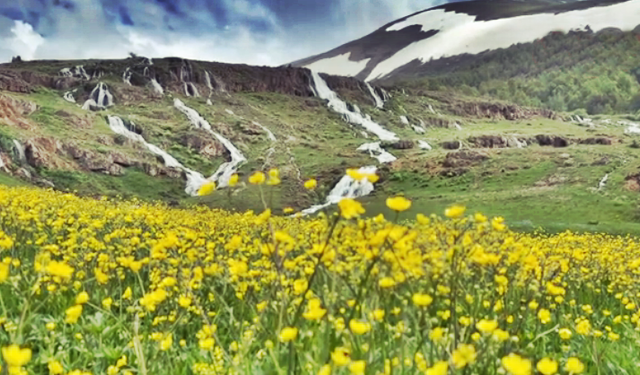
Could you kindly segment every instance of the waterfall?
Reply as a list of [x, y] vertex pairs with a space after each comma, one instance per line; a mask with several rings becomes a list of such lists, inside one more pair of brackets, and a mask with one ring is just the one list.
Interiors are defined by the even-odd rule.
[[605, 186], [608, 179], [609, 174], [605, 174], [605, 175], [601, 180], [599, 183], [598, 190], [598, 191], [602, 190]]
[[362, 151], [369, 152], [370, 156], [377, 159], [381, 163], [388, 163], [397, 160], [397, 158], [385, 150], [381, 147], [380, 142], [374, 142], [372, 143], [366, 143], [357, 148], [357, 151]]
[[123, 82], [129, 85], [130, 86], [132, 85], [130, 81], [131, 77], [132, 77], [132, 73], [129, 67], [127, 67], [124, 72], [122, 78], [123, 78]]
[[18, 159], [20, 163], [22, 163], [26, 162], [25, 148], [24, 147], [19, 141], [14, 139], [13, 141], [15, 148], [15, 152]]
[[220, 141], [229, 152], [231, 156], [231, 161], [222, 164], [210, 179], [213, 181], [217, 181], [219, 186], [223, 187], [227, 186], [228, 180], [236, 171], [238, 166], [247, 160], [244, 156], [231, 142], [218, 133], [213, 130], [210, 124], [193, 109], [186, 106], [183, 102], [176, 98], [174, 101], [174, 106], [181, 112], [186, 115], [193, 127], [204, 129], [210, 133], [219, 141]]
[[76, 77], [87, 80], [90, 80], [91, 77], [87, 74], [83, 66], [79, 65], [72, 68], [64, 68], [59, 71], [60, 75], [67, 77]]
[[155, 78], [152, 78], [150, 81], [152, 86], [154, 90], [157, 94], [162, 95], [164, 94], [164, 91], [162, 87]]
[[432, 146], [430, 146], [430, 144], [425, 141], [421, 140], [418, 140], [418, 147], [421, 149], [432, 150]]
[[399, 140], [396, 134], [385, 129], [380, 125], [376, 123], [369, 118], [364, 117], [361, 113], [354, 112], [349, 110], [346, 103], [339, 98], [336, 93], [331, 90], [326, 83], [318, 73], [312, 70], [312, 76], [317, 96], [328, 101], [328, 107], [343, 116], [347, 122], [362, 126], [368, 131], [376, 135], [380, 139], [386, 141], [395, 141]]
[[205, 70], [205, 78], [206, 84], [209, 90], [209, 98], [213, 95], [214, 89], [214, 88], [211, 81], [211, 77], [208, 71]]
[[189, 82], [184, 82], [184, 86], [185, 96], [190, 97], [199, 97], [200, 95], [197, 88], [193, 83]]
[[175, 168], [182, 170], [185, 172], [187, 179], [187, 184], [185, 190], [186, 193], [193, 196], [197, 195], [198, 190], [206, 181], [202, 174], [198, 173], [185, 167], [173, 157], [165, 151], [154, 145], [149, 143], [140, 135], [127, 129], [122, 119], [116, 116], [107, 116], [109, 126], [114, 133], [119, 134], [133, 141], [141, 143], [150, 151], [154, 154], [161, 157], [166, 167]]
[[82, 109], [87, 110], [103, 109], [107, 107], [113, 106], [113, 95], [109, 91], [108, 87], [103, 82], [99, 82], [93, 90], [91, 91], [89, 99], [86, 101], [82, 107]]
[[[316, 205], [301, 211], [301, 215], [307, 215], [315, 213], [324, 208], [339, 202], [344, 198], [357, 198], [365, 196], [371, 193], [374, 189], [373, 184], [366, 179], [359, 181], [355, 180], [346, 174], [333, 188], [328, 195], [324, 204]], [[359, 169], [359, 172], [369, 174], [374, 174], [377, 169], [375, 166], [367, 166]]]
[[365, 82], [365, 84], [374, 100], [377, 108], [383, 108], [384, 104], [384, 101], [380, 98], [371, 85], [367, 82]]
[[69, 91], [64, 93], [63, 98], [65, 100], [72, 103], [76, 103], [76, 101], [72, 93], [76, 91], [76, 89], [75, 89], [71, 91]]
[[276, 141], [276, 137], [275, 136], [269, 129], [262, 125], [254, 121], [252, 121], [253, 124], [259, 127], [265, 131], [266, 132], [269, 139], [270, 140], [275, 142]]

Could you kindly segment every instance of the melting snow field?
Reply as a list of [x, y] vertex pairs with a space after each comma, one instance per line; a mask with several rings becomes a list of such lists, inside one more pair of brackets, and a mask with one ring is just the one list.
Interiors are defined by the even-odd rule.
[[341, 72], [336, 74], [347, 76], [354, 76], [366, 68], [366, 66], [370, 59], [367, 59], [359, 61], [350, 61], [351, 52], [334, 57], [325, 59], [323, 59], [306, 66], [305, 67], [313, 71], [328, 72]]
[[[583, 30], [588, 26], [595, 32], [612, 26], [627, 31], [634, 29], [640, 21], [640, 0], [630, 0], [625, 2], [559, 13], [544, 13], [497, 19], [486, 21], [476, 21], [476, 16], [463, 13], [447, 12], [443, 9], [433, 9], [415, 15], [388, 27], [387, 32], [397, 31], [413, 25], [422, 25], [422, 31], [437, 30], [436, 34], [426, 39], [414, 42], [377, 65], [364, 81], [370, 81], [382, 78], [399, 68], [417, 59], [423, 62], [464, 54], [476, 54], [484, 51], [510, 47], [515, 44], [532, 42], [545, 36], [551, 32], [568, 32], [572, 30]], [[309, 69], [335, 75], [356, 76], [364, 70], [370, 59], [350, 61], [351, 51], [341, 55], [319, 60], [305, 66]]]
[[640, 0], [631, 0], [626, 2], [605, 6], [598, 6], [587, 9], [564, 12], [556, 14], [548, 13], [529, 15], [486, 21], [475, 21], [476, 17], [464, 13], [446, 12], [442, 9], [427, 11], [390, 26], [386, 31], [397, 31], [413, 25], [422, 25], [422, 31], [439, 30], [434, 36], [411, 44], [376, 66], [366, 80], [368, 81], [383, 77], [400, 67], [418, 58], [423, 62], [466, 53], [475, 54], [485, 51], [508, 47], [515, 44], [530, 42], [543, 37], [551, 32], [561, 31], [565, 33], [576, 29], [585, 29], [588, 25], [595, 33], [610, 26], [626, 30], [631, 30], [638, 25], [640, 18]]
[[140, 135], [127, 129], [122, 119], [116, 116], [107, 116], [109, 126], [114, 133], [122, 135], [131, 140], [137, 142], [144, 144], [153, 154], [160, 156], [163, 160], [166, 167], [176, 168], [184, 171], [187, 177], [187, 185], [185, 191], [189, 195], [193, 196], [197, 195], [198, 190], [206, 181], [202, 174], [189, 169], [185, 167], [173, 157], [165, 151], [154, 145], [149, 143]]
[[[355, 180], [346, 174], [333, 188], [328, 195], [324, 204], [313, 206], [300, 212], [303, 215], [309, 215], [317, 212], [333, 204], [336, 204], [345, 198], [357, 198], [365, 196], [371, 193], [374, 189], [373, 184], [366, 179], [359, 181]], [[363, 173], [372, 174], [376, 172], [377, 168], [373, 166], [359, 168], [359, 172]]]
[[229, 152], [231, 156], [231, 161], [222, 164], [210, 179], [211, 181], [218, 182], [219, 187], [227, 187], [229, 179], [236, 171], [238, 166], [247, 160], [244, 156], [231, 142], [218, 133], [213, 130], [210, 124], [193, 109], [188, 107], [180, 100], [176, 98], [174, 101], [174, 106], [179, 110], [186, 115], [192, 125], [196, 128], [200, 128], [204, 129], [213, 135], [218, 141], [222, 143]]
[[345, 120], [350, 123], [361, 126], [371, 133], [375, 134], [380, 139], [384, 141], [398, 141], [398, 136], [394, 133], [385, 129], [380, 125], [371, 120], [370, 117], [365, 117], [360, 113], [349, 110], [347, 104], [338, 97], [336, 93], [332, 91], [316, 71], [312, 71], [312, 75], [315, 88], [315, 91], [320, 98], [328, 101], [329, 108], [344, 116]]

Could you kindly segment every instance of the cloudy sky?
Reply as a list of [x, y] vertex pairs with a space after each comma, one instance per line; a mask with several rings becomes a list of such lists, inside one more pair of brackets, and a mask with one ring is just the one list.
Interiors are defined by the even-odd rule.
[[447, 0], [0, 0], [0, 63], [18, 54], [25, 60], [42, 59], [123, 58], [130, 52], [149, 57], [175, 56], [196, 59], [260, 65], [278, 65], [325, 51], [369, 33], [386, 23], [414, 12], [442, 3]]

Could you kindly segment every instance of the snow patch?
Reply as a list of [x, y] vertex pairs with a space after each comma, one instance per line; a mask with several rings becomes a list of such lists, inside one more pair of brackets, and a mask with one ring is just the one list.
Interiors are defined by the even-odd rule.
[[[353, 199], [365, 196], [373, 192], [374, 188], [373, 184], [366, 179], [359, 181], [355, 180], [349, 176], [345, 174], [329, 193], [324, 204], [313, 206], [300, 212], [304, 216], [313, 214], [333, 204], [339, 203], [342, 199], [349, 198]], [[377, 169], [375, 166], [359, 167], [359, 173], [372, 174], [376, 173]]]
[[185, 167], [173, 157], [165, 151], [154, 145], [149, 143], [140, 135], [127, 129], [122, 119], [116, 116], [107, 116], [109, 126], [114, 133], [119, 134], [135, 142], [141, 143], [150, 151], [154, 154], [161, 157], [166, 167], [176, 168], [184, 171], [187, 178], [187, 184], [185, 190], [186, 193], [192, 196], [196, 196], [200, 188], [206, 181], [202, 174], [189, 169]]
[[405, 116], [400, 116], [400, 120], [403, 124], [408, 125], [409, 125], [409, 121], [407, 117]]
[[357, 148], [357, 151], [369, 152], [370, 156], [377, 159], [381, 163], [388, 163], [397, 160], [397, 158], [385, 150], [380, 146], [380, 142], [374, 142], [370, 143], [366, 143]]
[[347, 104], [338, 97], [336, 93], [332, 91], [316, 71], [312, 71], [313, 82], [318, 96], [322, 99], [327, 100], [329, 108], [342, 115], [347, 122], [362, 126], [368, 131], [376, 135], [379, 139], [387, 141], [395, 141], [399, 139], [394, 133], [385, 129], [380, 125], [374, 122], [368, 117], [363, 117], [361, 113], [354, 112], [349, 110]]
[[[443, 9], [434, 9], [421, 13], [388, 27], [385, 31], [397, 31], [413, 25], [422, 25], [422, 31], [438, 30], [438, 33], [426, 39], [412, 43], [377, 65], [366, 79], [368, 81], [384, 77], [398, 68], [416, 59], [426, 62], [433, 59], [464, 54], [475, 54], [488, 50], [506, 48], [518, 43], [527, 43], [543, 37], [552, 32], [567, 32], [578, 29], [583, 31], [588, 25], [595, 33], [610, 26], [626, 30], [631, 30], [636, 27], [640, 18], [640, 0], [632, 0], [607, 6], [595, 6], [591, 8], [554, 14], [545, 13], [482, 21], [476, 21], [476, 16], [463, 13], [447, 12]], [[314, 63], [318, 67], [327, 67], [325, 71], [333, 74], [341, 68], [330, 65], [324, 59]], [[364, 67], [359, 71], [352, 70], [351, 75], [357, 75]], [[350, 63], [355, 67], [355, 63]]]
[[627, 127], [624, 131], [625, 134], [640, 134], [640, 124], [635, 123], [628, 121], [618, 121], [618, 125], [619, 124]]
[[222, 143], [229, 152], [231, 156], [231, 161], [222, 164], [214, 174], [208, 179], [217, 183], [221, 187], [227, 187], [229, 179], [236, 171], [238, 166], [247, 160], [244, 156], [229, 140], [213, 130], [210, 124], [193, 109], [186, 106], [183, 102], [176, 98], [174, 101], [174, 106], [180, 111], [187, 116], [192, 126], [206, 130]]
[[330, 72], [335, 75], [348, 76], [354, 76], [356, 75], [366, 68], [366, 66], [370, 59], [367, 59], [359, 61], [350, 61], [351, 52], [347, 53], [330, 58], [320, 60], [305, 66], [307, 68], [313, 71]]

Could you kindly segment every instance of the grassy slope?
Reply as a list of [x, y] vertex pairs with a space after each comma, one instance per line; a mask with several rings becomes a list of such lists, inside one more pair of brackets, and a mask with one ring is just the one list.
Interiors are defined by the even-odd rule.
[[[637, 193], [624, 190], [624, 177], [638, 169], [639, 151], [628, 147], [630, 143], [620, 126], [604, 126], [595, 133], [574, 124], [538, 119], [510, 122], [455, 117], [448, 114], [446, 104], [425, 96], [412, 96], [396, 93], [384, 110], [379, 110], [366, 103], [358, 103], [363, 111], [404, 139], [424, 139], [434, 146], [434, 150], [390, 150], [399, 159], [372, 196], [365, 199], [369, 214], [388, 213], [384, 201], [388, 195], [403, 193], [415, 200], [411, 212], [439, 212], [454, 202], [466, 204], [470, 209], [503, 216], [521, 229], [530, 229], [542, 225], [552, 231], [566, 228], [640, 233], [640, 224], [636, 224]], [[279, 166], [284, 183], [266, 196], [276, 210], [289, 206], [301, 209], [322, 198], [339, 179], [345, 168], [377, 164], [367, 155], [354, 150], [367, 140], [360, 133], [360, 129], [347, 124], [337, 115], [329, 111], [320, 100], [267, 93], [238, 93], [212, 96], [213, 106], [206, 105], [206, 98], [179, 98], [205, 117], [217, 131], [226, 134], [249, 160], [239, 171], [244, 176], [257, 169]], [[118, 115], [143, 127], [146, 140], [163, 148], [187, 166], [208, 176], [223, 162], [223, 158], [208, 159], [177, 143], [181, 135], [191, 131], [187, 118], [173, 107], [173, 98], [151, 99], [129, 105], [117, 105], [101, 113], [89, 113], [61, 99], [62, 92], [40, 90], [26, 98], [36, 102], [40, 107], [31, 119], [40, 125], [38, 134], [74, 140], [92, 149], [107, 151], [112, 148], [121, 152], [136, 154], [141, 150], [127, 146], [104, 146], [95, 140], [100, 136], [113, 136], [105, 120], [106, 114]], [[87, 195], [120, 195], [179, 202], [183, 204], [202, 203], [217, 207], [262, 210], [262, 202], [256, 187], [245, 187], [229, 200], [225, 192], [204, 198], [186, 198], [183, 181], [166, 178], [152, 178], [135, 169], [128, 169], [122, 177], [74, 171], [44, 171], [43, 176], [54, 181], [59, 188]], [[441, 162], [447, 152], [437, 145], [442, 142], [482, 135], [517, 135], [526, 137], [545, 134], [585, 138], [598, 133], [624, 138], [626, 143], [613, 146], [573, 145], [565, 149], [534, 146], [525, 149], [485, 150], [490, 159], [474, 166], [464, 175], [451, 178], [434, 175], [425, 165]], [[463, 130], [430, 127], [425, 135], [419, 135], [400, 121], [401, 114], [413, 119], [444, 118], [462, 124]], [[79, 131], [55, 114], [61, 109], [79, 116], [88, 116], [93, 124], [92, 128]], [[241, 133], [254, 120], [271, 130], [279, 140], [272, 142], [264, 135], [249, 135]], [[304, 191], [297, 177], [298, 168], [302, 178], [314, 177], [320, 179], [319, 198]], [[25, 139], [35, 135], [5, 126], [2, 135]], [[593, 191], [605, 173], [610, 173], [609, 183], [602, 193]], [[606, 155], [611, 163], [602, 167], [590, 165]], [[535, 184], [550, 179], [564, 181], [546, 186]], [[573, 164], [565, 167], [563, 154], [569, 154]], [[431, 104], [439, 114], [434, 115], [427, 109]], [[268, 158], [270, 148], [275, 149]]]

